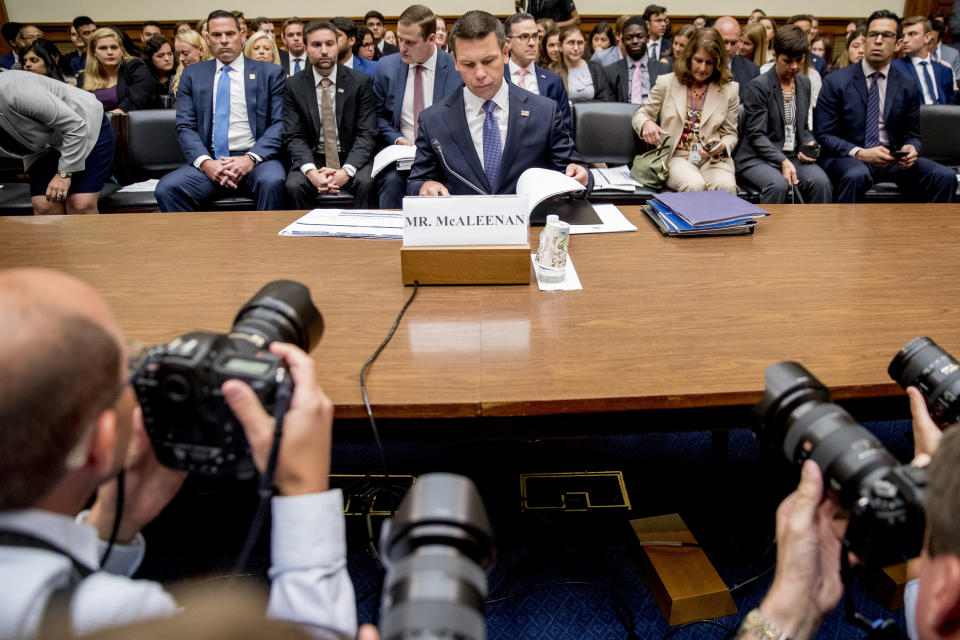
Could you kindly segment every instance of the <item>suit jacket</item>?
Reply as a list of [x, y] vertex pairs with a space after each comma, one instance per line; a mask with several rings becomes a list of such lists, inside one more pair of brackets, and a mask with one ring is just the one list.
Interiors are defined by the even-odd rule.
[[[290, 55], [289, 51], [283, 50], [279, 50], [280, 60], [280, 64], [284, 71], [284, 75], [288, 77], [292, 75], [290, 72]], [[310, 64], [308, 60], [305, 60], [304, 64], [304, 68], [309, 68]]]
[[399, 49], [398, 46], [389, 43], [381, 40], [383, 47], [381, 51], [380, 47], [378, 42], [376, 49], [381, 52], [382, 56], [390, 55], [395, 53], [399, 53]]
[[816, 54], [810, 53], [810, 61], [811, 65], [816, 69], [821, 76], [826, 75], [827, 69], [827, 65], [825, 60], [821, 57]]
[[[604, 68], [610, 88], [614, 96], [615, 101], [624, 102], [630, 102], [630, 77], [628, 67], [628, 59], [625, 57]], [[651, 92], [660, 76], [666, 74], [671, 73], [672, 69], [664, 63], [648, 59], [648, 70], [650, 78]]]
[[[950, 67], [928, 60], [928, 68], [932, 70], [937, 95], [934, 104], [955, 104], [956, 98], [953, 86], [953, 77]], [[898, 67], [908, 76], [913, 78], [920, 88], [921, 102], [923, 94], [923, 84], [912, 61], [909, 56], [893, 60], [892, 65]]]
[[939, 50], [940, 55], [939, 59], [941, 63], [951, 68], [954, 79], [960, 78], [960, 51], [953, 47], [957, 45], [948, 45], [941, 43]]
[[10, 70], [15, 63], [16, 59], [15, 55], [11, 50], [11, 52], [1, 57], [0, 58], [0, 68]]
[[[560, 111], [561, 119], [568, 132], [573, 132], [569, 98], [561, 76], [535, 64], [534, 67], [540, 95], [554, 100], [557, 104]], [[504, 78], [508, 83], [512, 83], [509, 65], [505, 63], [504, 72]]]
[[[862, 65], [858, 63], [836, 71], [828, 75], [824, 81], [814, 113], [814, 132], [822, 148], [821, 163], [828, 167], [833, 157], [845, 157], [855, 147], [865, 146], [867, 99], [867, 84]], [[885, 126], [891, 147], [898, 149], [907, 144], [911, 144], [919, 151], [921, 147], [919, 124], [919, 110], [923, 101], [918, 83], [896, 66], [891, 65], [888, 77], [884, 107]]]
[[[661, 59], [665, 55], [672, 54], [672, 39], [665, 36], [661, 38], [661, 45], [657, 54], [657, 60]], [[648, 57], [649, 56], [650, 50], [650, 42], [646, 41]]]
[[760, 70], [758, 66], [750, 60], [740, 55], [732, 57], [731, 65], [731, 69], [734, 79], [739, 85], [739, 93], [741, 102], [744, 102], [746, 90], [752, 80], [760, 75]]
[[[144, 62], [138, 58], [133, 58], [120, 65], [118, 73], [117, 90], [118, 108], [126, 112], [138, 110], [161, 108], [157, 83]], [[78, 87], [83, 87], [84, 72], [78, 76]]]
[[[767, 164], [779, 168], [786, 155], [783, 151], [785, 120], [781, 83], [775, 69], [771, 69], [750, 82], [745, 93], [744, 108], [744, 121], [741, 125], [743, 137], [735, 156], [735, 163], [738, 171], [762, 164]], [[809, 77], [799, 73], [795, 79], [796, 150], [816, 140], [809, 129], [806, 115], [809, 109], [811, 88]]]
[[[660, 76], [648, 99], [636, 112], [632, 118], [633, 127], [639, 136], [643, 125], [648, 120], [659, 120], [659, 124], [667, 133], [674, 148], [679, 144], [688, 107], [688, 87], [677, 80], [675, 74], [670, 73]], [[713, 138], [720, 138], [725, 145], [728, 154], [732, 154], [736, 147], [738, 139], [737, 131], [739, 112], [738, 85], [734, 82], [722, 83], [710, 82], [700, 118], [700, 131], [703, 142]], [[728, 164], [731, 171], [734, 170], [733, 159], [728, 155], [712, 162]]]
[[416, 195], [425, 181], [434, 180], [443, 183], [452, 195], [474, 195], [474, 191], [455, 176], [449, 174], [431, 142], [435, 139], [441, 146], [446, 160], [452, 169], [488, 193], [515, 194], [518, 177], [528, 168], [537, 167], [563, 171], [569, 163], [585, 164], [575, 147], [573, 140], [562, 123], [557, 103], [550, 99], [508, 84], [509, 96], [508, 130], [505, 142], [497, 185], [493, 188], [489, 183], [471, 137], [466, 117], [463, 90], [457, 90], [440, 102], [425, 110], [420, 114], [416, 157], [409, 177], [407, 194]]
[[[374, 81], [374, 91], [377, 103], [378, 115], [378, 125], [382, 144], [393, 145], [397, 139], [404, 136], [400, 131], [401, 113], [409, 66], [403, 62], [400, 54], [396, 53], [380, 58]], [[437, 49], [437, 60], [435, 72], [433, 98], [432, 104], [436, 104], [462, 86], [462, 79], [455, 67], [453, 56]]]
[[608, 102], [612, 102], [616, 101], [614, 93], [605, 73], [603, 67], [588, 60], [588, 67], [594, 87], [594, 97], [591, 101]]
[[359, 56], [353, 55], [353, 69], [364, 73], [372, 79], [375, 75], [379, 65], [376, 61], [368, 60]]
[[102, 105], [92, 93], [71, 86], [57, 80], [26, 71], [7, 71], [0, 74], [0, 127], [31, 153], [25, 155], [0, 148], [0, 157], [23, 158], [26, 169], [50, 148], [57, 149], [61, 155], [58, 170], [72, 172], [84, 171], [86, 159], [96, 144], [100, 133], [104, 113]]
[[[249, 150], [265, 160], [275, 157], [280, 149], [282, 139], [284, 76], [283, 69], [275, 64], [244, 58], [244, 84], [248, 119], [256, 144]], [[217, 65], [216, 59], [200, 62], [185, 68], [182, 74], [177, 97], [177, 125], [178, 137], [188, 163], [192, 163], [203, 154], [213, 156], [213, 91]]]
[[[372, 79], [362, 72], [337, 64], [335, 111], [340, 148], [341, 165], [350, 164], [359, 169], [371, 161], [376, 145], [377, 124], [375, 101], [372, 88]], [[319, 155], [316, 151], [322, 129], [322, 123], [313, 70], [311, 66], [288, 79], [284, 91], [283, 134], [284, 146], [291, 158], [293, 170], [297, 171], [303, 164], [314, 163]]]

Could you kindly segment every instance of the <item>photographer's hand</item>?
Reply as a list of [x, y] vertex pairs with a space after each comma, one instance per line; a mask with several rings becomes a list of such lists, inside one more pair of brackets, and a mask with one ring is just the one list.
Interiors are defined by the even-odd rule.
[[912, 463], [917, 466], [923, 466], [929, 463], [930, 459], [936, 451], [942, 437], [942, 432], [932, 419], [928, 411], [926, 401], [921, 392], [916, 387], [910, 386], [906, 390], [909, 397], [911, 412], [913, 420], [913, 429], [915, 452], [915, 457]]
[[[274, 481], [281, 495], [289, 496], [323, 492], [329, 489], [332, 424], [334, 406], [316, 382], [314, 361], [303, 351], [292, 344], [272, 343], [269, 350], [287, 362], [294, 384], [294, 389], [290, 407], [285, 417]], [[226, 401], [243, 427], [250, 445], [255, 465], [262, 474], [266, 466], [275, 429], [275, 419], [265, 411], [250, 386], [240, 380], [229, 380], [221, 386]]]
[[[187, 477], [187, 472], [169, 469], [158, 462], [143, 423], [141, 409], [137, 406], [133, 411], [132, 433], [124, 468], [124, 506], [117, 538], [118, 544], [128, 544], [133, 541], [140, 529], [152, 521], [174, 497]], [[95, 501], [85, 521], [96, 528], [102, 540], [109, 540], [115, 515], [117, 492], [117, 480], [113, 479], [99, 487]]]

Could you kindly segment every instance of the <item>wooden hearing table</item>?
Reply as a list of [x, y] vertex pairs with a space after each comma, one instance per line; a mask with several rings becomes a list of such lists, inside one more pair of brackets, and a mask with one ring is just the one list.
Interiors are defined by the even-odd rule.
[[[902, 395], [885, 371], [893, 355], [913, 337], [926, 334], [960, 358], [960, 205], [771, 205], [772, 216], [761, 221], [752, 237], [661, 238], [636, 206], [623, 209], [639, 229], [636, 233], [574, 235], [570, 251], [584, 290], [542, 293], [536, 286], [422, 286], [391, 342], [369, 372], [368, 388], [376, 415], [388, 418], [515, 416], [623, 411], [744, 409], [762, 396], [764, 367], [780, 360], [797, 360], [832, 388], [837, 399], [878, 398]], [[412, 289], [400, 284], [399, 241], [279, 237], [277, 233], [301, 212], [0, 217], [0, 266], [41, 265], [65, 270], [91, 283], [105, 296], [129, 338], [150, 343], [164, 342], [193, 329], [227, 331], [241, 305], [268, 281], [284, 277], [308, 284], [327, 325], [322, 340], [314, 352], [320, 383], [336, 404], [338, 419], [364, 416], [359, 383], [360, 367], [384, 337]]]

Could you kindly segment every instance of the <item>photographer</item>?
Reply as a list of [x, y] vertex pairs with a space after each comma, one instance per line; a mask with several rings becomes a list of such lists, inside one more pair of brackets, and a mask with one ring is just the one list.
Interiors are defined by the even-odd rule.
[[[822, 472], [815, 462], [808, 460], [803, 465], [798, 489], [781, 503], [776, 515], [777, 567], [773, 583], [759, 607], [748, 614], [736, 637], [745, 639], [784, 638], [803, 640], [814, 635], [824, 615], [836, 607], [843, 593], [840, 571], [840, 560], [843, 523], [832, 519], [837, 505], [824, 497]], [[952, 429], [943, 435], [929, 416], [924, 398], [915, 387], [906, 389], [910, 398], [916, 454], [913, 465], [924, 466], [930, 461], [925, 509], [927, 525], [923, 552], [920, 559], [910, 563], [910, 570], [918, 579], [908, 584], [905, 597], [906, 617], [911, 638], [931, 639], [960, 638], [960, 527], [956, 526], [956, 514], [960, 513], [960, 431]]]
[[[60, 637], [177, 613], [177, 603], [156, 583], [129, 579], [144, 556], [144, 540], [139, 530], [156, 517], [178, 491], [186, 475], [158, 464], [128, 381], [127, 358], [121, 331], [101, 295], [74, 277], [50, 270], [16, 269], [0, 272], [0, 326], [5, 337], [0, 346], [0, 571], [0, 638], [26, 638], [42, 633]], [[285, 421], [275, 478], [279, 496], [272, 498], [271, 587], [268, 616], [297, 623], [312, 636], [342, 638], [356, 634], [355, 596], [347, 572], [342, 498], [339, 491], [328, 491], [333, 405], [316, 384], [313, 361], [300, 348], [275, 342], [269, 349], [288, 363], [295, 387]], [[229, 405], [245, 430], [257, 469], [264, 470], [275, 425], [247, 384], [232, 379], [221, 387]], [[124, 510], [106, 566], [100, 564], [113, 528], [118, 472], [124, 472]], [[90, 511], [76, 515], [96, 491], [96, 499]]]

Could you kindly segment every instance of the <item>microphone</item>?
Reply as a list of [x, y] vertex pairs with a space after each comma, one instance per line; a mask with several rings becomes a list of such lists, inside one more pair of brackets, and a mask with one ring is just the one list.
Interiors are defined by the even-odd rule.
[[480, 195], [490, 195], [485, 191], [478, 187], [461, 175], [453, 170], [447, 162], [443, 153], [441, 145], [438, 139], [434, 138], [430, 140], [433, 148], [439, 156], [448, 173], [453, 175]]

